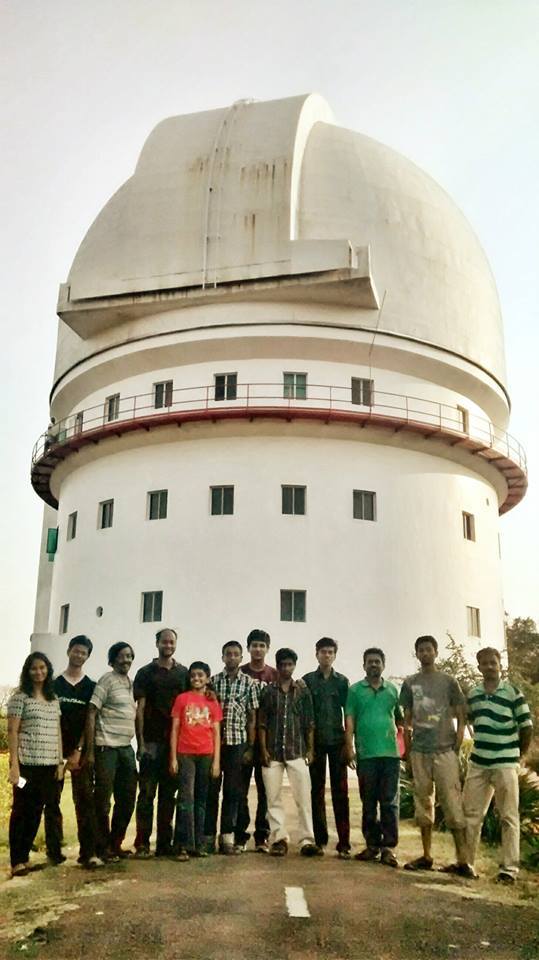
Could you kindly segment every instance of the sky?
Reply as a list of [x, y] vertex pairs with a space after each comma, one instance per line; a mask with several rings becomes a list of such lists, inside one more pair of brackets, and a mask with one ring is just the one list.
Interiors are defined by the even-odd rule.
[[87, 228], [114, 191], [131, 175], [143, 142], [155, 124], [167, 116], [221, 107], [243, 98], [270, 99], [317, 91], [328, 100], [338, 124], [364, 133], [396, 149], [430, 173], [456, 201], [479, 237], [495, 275], [504, 318], [509, 386], [513, 411], [509, 430], [527, 449], [531, 486], [523, 503], [500, 519], [505, 607], [509, 615], [539, 617], [539, 577], [536, 557], [539, 522], [537, 359], [539, 355], [538, 257], [539, 193], [536, 174], [539, 167], [539, 1], [531, 0], [257, 0], [47, 0], [0, 0], [0, 31], [3, 47], [0, 69], [1, 122], [5, 143], [0, 161], [2, 244], [0, 252], [3, 299], [1, 368], [3, 467], [0, 473], [2, 513], [0, 683], [15, 681], [32, 633], [42, 506], [30, 485], [29, 470], [33, 444], [46, 427], [55, 350], [57, 294]]

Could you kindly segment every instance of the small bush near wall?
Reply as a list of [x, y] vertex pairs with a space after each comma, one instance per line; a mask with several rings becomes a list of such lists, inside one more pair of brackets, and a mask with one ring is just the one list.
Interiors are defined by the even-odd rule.
[[0, 716], [0, 753], [7, 751], [8, 747], [7, 728], [7, 717], [3, 716]]

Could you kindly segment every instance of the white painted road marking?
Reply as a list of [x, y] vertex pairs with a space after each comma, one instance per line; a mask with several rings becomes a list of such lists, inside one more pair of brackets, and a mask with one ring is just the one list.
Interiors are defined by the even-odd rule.
[[290, 916], [295, 917], [309, 918], [310, 914], [302, 887], [285, 887], [286, 905]]

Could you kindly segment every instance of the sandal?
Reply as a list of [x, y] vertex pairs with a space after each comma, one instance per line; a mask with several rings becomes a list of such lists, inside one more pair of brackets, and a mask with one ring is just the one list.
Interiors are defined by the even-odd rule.
[[409, 862], [404, 865], [404, 870], [412, 871], [431, 870], [433, 866], [433, 860], [431, 857], [421, 856], [414, 860]]

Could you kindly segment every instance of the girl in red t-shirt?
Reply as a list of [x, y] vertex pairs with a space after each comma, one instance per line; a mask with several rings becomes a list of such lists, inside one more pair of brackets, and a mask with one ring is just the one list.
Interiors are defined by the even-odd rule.
[[191, 690], [177, 696], [172, 709], [172, 726], [170, 740], [170, 773], [175, 776], [179, 773], [179, 785], [173, 846], [176, 860], [185, 861], [191, 856], [206, 856], [203, 846], [206, 803], [210, 776], [218, 778], [220, 774], [220, 723], [222, 719], [221, 706], [215, 697], [208, 696], [206, 690], [211, 674], [209, 666], [201, 661], [194, 661], [189, 668]]

